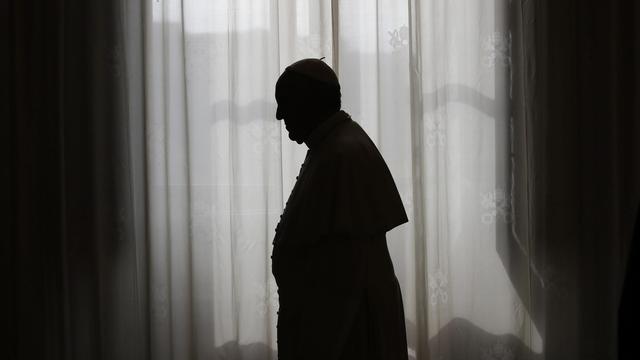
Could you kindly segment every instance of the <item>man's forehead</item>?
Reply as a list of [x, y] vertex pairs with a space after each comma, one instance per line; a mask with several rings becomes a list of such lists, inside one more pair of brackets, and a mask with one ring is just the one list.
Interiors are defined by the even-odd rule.
[[290, 91], [286, 91], [286, 90], [282, 84], [283, 83], [278, 82], [276, 85], [275, 92], [275, 97], [277, 101], [282, 101], [289, 97]]

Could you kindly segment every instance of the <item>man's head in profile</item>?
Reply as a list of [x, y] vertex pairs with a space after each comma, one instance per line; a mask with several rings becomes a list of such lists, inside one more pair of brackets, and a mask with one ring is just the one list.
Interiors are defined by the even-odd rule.
[[300, 144], [306, 140], [308, 136], [315, 127], [340, 109], [341, 105], [341, 94], [338, 79], [334, 71], [320, 59], [304, 59], [294, 63], [286, 68], [279, 78], [276, 84], [275, 95], [277, 103], [276, 119], [284, 121], [291, 140]]

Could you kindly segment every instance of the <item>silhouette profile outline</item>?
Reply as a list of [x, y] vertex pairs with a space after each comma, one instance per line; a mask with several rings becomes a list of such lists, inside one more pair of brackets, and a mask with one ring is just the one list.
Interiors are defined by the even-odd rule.
[[365, 132], [341, 107], [339, 81], [332, 69], [320, 59], [303, 59], [287, 67], [276, 83], [277, 119], [284, 120], [290, 139], [300, 144], [305, 143], [309, 149], [277, 227], [273, 243], [272, 272], [278, 285], [279, 305], [277, 329], [278, 359], [389, 359], [400, 360], [408, 358], [404, 312], [400, 288], [386, 244], [386, 232], [408, 220], [391, 173], [377, 148]]

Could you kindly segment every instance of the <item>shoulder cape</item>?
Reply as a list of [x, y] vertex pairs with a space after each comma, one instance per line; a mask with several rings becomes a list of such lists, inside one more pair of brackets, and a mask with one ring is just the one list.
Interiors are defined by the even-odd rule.
[[400, 196], [389, 169], [377, 148], [362, 128], [344, 113], [345, 118], [334, 127], [321, 143], [309, 150], [297, 182], [290, 196], [286, 210], [275, 238], [283, 243], [300, 245], [336, 235], [360, 238], [369, 238], [373, 235], [387, 232], [395, 227], [408, 221]]

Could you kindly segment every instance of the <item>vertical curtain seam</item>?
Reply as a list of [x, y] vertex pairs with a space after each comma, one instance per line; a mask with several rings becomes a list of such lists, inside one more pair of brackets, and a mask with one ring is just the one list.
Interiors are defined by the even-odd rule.
[[67, 240], [67, 223], [66, 180], [65, 123], [62, 119], [65, 118], [65, 51], [66, 47], [65, 38], [65, 20], [66, 16], [65, 5], [65, 0], [60, 0], [60, 5], [59, 22], [58, 37], [60, 42], [59, 63], [59, 74], [60, 78], [58, 96], [60, 120], [59, 127], [60, 164], [61, 168], [60, 175], [60, 200], [61, 210], [60, 214], [61, 226], [61, 255], [63, 306], [63, 349], [62, 353], [65, 358], [69, 358], [71, 353], [71, 338], [72, 340], [70, 313], [71, 309], [69, 289], [69, 274], [67, 250], [68, 245]]
[[[236, 238], [234, 235], [235, 228], [234, 200], [236, 196], [235, 182], [236, 174], [236, 155], [234, 147], [235, 136], [233, 117], [234, 114], [232, 102], [228, 101], [228, 117], [229, 147], [230, 159], [230, 179], [229, 183], [230, 189], [229, 209], [230, 243], [230, 253], [231, 269], [230, 274], [231, 280], [231, 293], [232, 299], [237, 299], [237, 293], [235, 283], [236, 271], [235, 244]], [[228, 86], [230, 101], [233, 96], [234, 89], [233, 82], [234, 71], [232, 71], [234, 62], [232, 58], [233, 40], [231, 29], [231, 21], [235, 21], [235, 16], [233, 16], [232, 5], [227, 2], [228, 24], [228, 28], [227, 35], [229, 51], [227, 57], [227, 63], [230, 69], [228, 77]], [[233, 313], [235, 321], [234, 332], [236, 338], [239, 338], [239, 313], [236, 308], [236, 301], [232, 301]]]
[[[140, 273], [145, 273], [140, 268], [140, 260], [141, 252], [139, 248], [139, 241], [136, 229], [141, 225], [136, 223], [137, 217], [137, 209], [135, 196], [136, 190], [136, 183], [133, 174], [132, 158], [133, 156], [131, 134], [131, 125], [132, 121], [131, 114], [131, 90], [129, 86], [124, 86], [122, 99], [126, 110], [126, 123], [124, 127], [125, 139], [126, 157], [128, 164], [127, 168], [129, 173], [128, 185], [129, 191], [129, 206], [131, 210], [131, 216], [132, 226], [130, 235], [132, 236], [134, 248], [134, 263], [135, 275], [133, 279], [135, 289], [138, 331], [143, 331], [140, 335], [144, 340], [146, 331], [144, 323], [142, 297], [139, 280]], [[127, 47], [127, 31], [130, 30], [131, 21], [127, 15], [127, 9], [123, 2], [118, 2], [120, 24], [119, 28], [119, 42], [124, 49], [123, 53], [126, 53]], [[127, 75], [127, 79], [131, 71], [126, 54], [123, 61], [123, 73]], [[140, 50], [141, 55], [144, 56], [144, 51]], [[145, 16], [142, 10], [140, 15]], [[144, 91], [144, 85], [140, 88]], [[141, 1], [136, 3], [140, 5]]]
[[[525, 83], [528, 79], [526, 71], [528, 58], [526, 54], [526, 49], [523, 41], [526, 37], [526, 29], [523, 4], [520, 4], [520, 13], [521, 34], [522, 40], [519, 42], [521, 46], [523, 68], [524, 74], [520, 74], [522, 98], [523, 103], [522, 106], [524, 138], [526, 142], [524, 147], [525, 151], [525, 160], [524, 169], [528, 175], [524, 177], [528, 181], [525, 187], [526, 191], [527, 215], [527, 251], [528, 269], [527, 273], [528, 289], [530, 297], [532, 297], [532, 270], [535, 270], [535, 265], [532, 260], [531, 247], [531, 242], [533, 238], [532, 229], [530, 194], [530, 186], [528, 174], [529, 166], [531, 166], [529, 151], [530, 139], [528, 133], [528, 123], [529, 119], [527, 105], [527, 88]], [[529, 347], [533, 342], [533, 321], [528, 321], [528, 337]], [[530, 300], [530, 313], [535, 317], [534, 302]], [[512, 230], [514, 228], [516, 216], [513, 216]], [[510, 70], [513, 74], [512, 62]], [[512, 205], [512, 211], [515, 211], [514, 208]], [[512, 194], [512, 202], [513, 200], [513, 192]], [[542, 284], [544, 288], [544, 282]]]
[[187, 77], [187, 45], [185, 33], [184, 1], [180, 0], [180, 14], [182, 58], [183, 101], [184, 119], [185, 153], [185, 159], [186, 167], [185, 171], [186, 179], [185, 189], [187, 206], [186, 205], [187, 219], [187, 238], [188, 276], [189, 302], [188, 300], [189, 307], [188, 311], [189, 315], [189, 328], [190, 333], [188, 337], [188, 353], [193, 357], [194, 342], [197, 340], [194, 335], [193, 306], [193, 232], [192, 199], [191, 168], [191, 164], [189, 124], [188, 80]]
[[331, 15], [332, 37], [332, 50], [333, 70], [340, 79], [339, 64], [339, 27], [339, 0], [331, 0]]
[[[414, 239], [416, 268], [414, 272], [416, 276], [415, 282], [417, 295], [416, 304], [416, 325], [417, 333], [422, 333], [422, 329], [428, 328], [428, 309], [425, 309], [425, 301], [428, 297], [426, 286], [428, 281], [426, 277], [425, 258], [426, 243], [423, 212], [424, 196], [421, 186], [416, 186], [416, 180], [422, 178], [421, 152], [422, 146], [422, 130], [421, 121], [416, 121], [416, 116], [421, 116], [422, 110], [421, 78], [420, 33], [416, 29], [420, 29], [419, 20], [419, 0], [408, 0], [409, 22], [409, 58], [410, 102], [411, 141], [412, 163], [412, 184], [413, 192], [415, 241]], [[415, 349], [417, 358], [430, 358], [427, 340], [419, 338]]]
[[[167, 116], [168, 111], [167, 104], [167, 87], [165, 75], [168, 71], [167, 61], [168, 57], [166, 42], [167, 38], [166, 30], [165, 15], [167, 2], [162, 2], [162, 35], [163, 67], [162, 80], [163, 86], [162, 90], [163, 104], [163, 112], [162, 116], [163, 120], [164, 158], [164, 175], [165, 187], [164, 194], [167, 211], [165, 212], [165, 216], [169, 217], [170, 205], [170, 199], [169, 162], [169, 147], [168, 124], [169, 120]], [[167, 307], [168, 313], [167, 319], [169, 324], [168, 328], [169, 332], [169, 339], [168, 343], [169, 349], [169, 353], [172, 359], [174, 353], [173, 318], [173, 313], [171, 297], [172, 289], [172, 282], [171, 271], [172, 263], [170, 254], [171, 230], [170, 218], [165, 218], [166, 233], [164, 246], [165, 250], [165, 260], [167, 264], [167, 268], [165, 272], [167, 279], [167, 297], [168, 303]]]
[[[143, 140], [142, 148], [145, 153], [142, 157], [142, 169], [143, 183], [147, 185], [149, 177], [148, 158], [147, 153], [149, 146], [147, 135], [149, 130], [148, 125], [148, 110], [147, 71], [147, 34], [148, 22], [146, 2], [144, 0], [140, 0], [141, 24], [141, 34], [140, 36], [142, 49], [141, 54], [142, 76], [142, 105], [141, 109], [142, 113], [142, 142]], [[152, 346], [151, 331], [152, 327], [151, 296], [151, 263], [149, 257], [145, 257], [143, 265], [145, 270], [144, 276], [146, 291], [143, 305], [147, 306], [145, 321], [145, 339], [146, 348], [145, 351], [146, 359], [150, 359]], [[144, 186], [143, 191], [144, 214], [143, 229], [143, 242], [144, 254], [149, 254], [151, 247], [150, 229], [151, 223], [149, 213], [151, 192], [148, 186]]]

